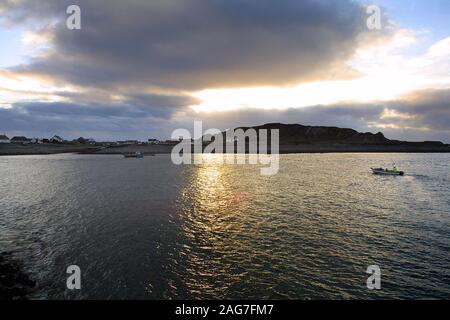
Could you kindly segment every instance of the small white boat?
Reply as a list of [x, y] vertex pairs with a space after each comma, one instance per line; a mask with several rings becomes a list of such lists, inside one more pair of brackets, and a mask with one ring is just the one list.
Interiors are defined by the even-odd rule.
[[123, 154], [125, 158], [142, 158], [144, 157], [143, 153], [139, 152], [128, 152]]
[[373, 174], [384, 175], [388, 175], [403, 176], [404, 174], [404, 172], [403, 171], [399, 171], [395, 169], [392, 170], [380, 168], [371, 168]]

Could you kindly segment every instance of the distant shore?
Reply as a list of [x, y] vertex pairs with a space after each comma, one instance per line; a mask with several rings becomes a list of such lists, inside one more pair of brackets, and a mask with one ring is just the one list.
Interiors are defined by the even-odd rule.
[[[173, 147], [172, 145], [135, 145], [113, 146], [106, 147], [104, 146], [53, 144], [31, 145], [4, 144], [0, 146], [0, 156], [35, 155], [45, 155], [71, 153], [83, 154], [114, 155], [130, 152], [141, 152], [145, 155], [162, 154], [170, 154]], [[372, 152], [387, 153], [450, 153], [450, 146], [446, 145], [439, 146], [433, 145], [407, 145], [335, 145], [317, 144], [315, 145], [281, 145], [279, 151], [282, 154], [295, 153], [368, 153]]]
[[86, 146], [81, 146], [61, 144], [30, 144], [24, 145], [9, 143], [11, 144], [0, 144], [0, 156], [32, 155], [48, 155], [52, 154], [73, 153], [82, 153], [89, 152], [87, 153], [98, 151], [99, 149], [98, 147]]

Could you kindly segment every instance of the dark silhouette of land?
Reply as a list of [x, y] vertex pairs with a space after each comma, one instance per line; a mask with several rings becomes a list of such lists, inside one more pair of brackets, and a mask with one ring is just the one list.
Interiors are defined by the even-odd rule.
[[[279, 135], [280, 153], [337, 152], [450, 152], [450, 145], [437, 141], [412, 142], [393, 140], [388, 139], [380, 132], [375, 134], [368, 132], [362, 133], [352, 129], [345, 128], [318, 126], [305, 126], [298, 124], [291, 124], [271, 123], [259, 126], [249, 127], [257, 130], [262, 129], [267, 129], [268, 133], [272, 129], [279, 129]], [[243, 131], [250, 128], [242, 127]]]

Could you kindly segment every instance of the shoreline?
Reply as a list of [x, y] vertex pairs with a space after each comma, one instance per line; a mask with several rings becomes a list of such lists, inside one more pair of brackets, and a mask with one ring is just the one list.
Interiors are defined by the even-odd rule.
[[[95, 155], [119, 155], [129, 152], [141, 152], [145, 155], [170, 154], [173, 147], [172, 145], [133, 145], [108, 147], [100, 146], [84, 146], [62, 145], [0, 145], [0, 156], [40, 155], [68, 154], [69, 153]], [[450, 146], [444, 145], [445, 146], [390, 145], [327, 145], [281, 145], [279, 149], [279, 154], [314, 153], [450, 153]]]

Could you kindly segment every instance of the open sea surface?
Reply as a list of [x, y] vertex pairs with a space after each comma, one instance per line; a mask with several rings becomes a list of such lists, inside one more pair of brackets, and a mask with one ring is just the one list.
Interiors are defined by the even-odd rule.
[[[169, 155], [131, 159], [113, 155], [65, 155], [0, 157], [0, 251], [11, 253], [38, 284], [30, 299], [81, 299], [85, 298], [146, 299], [352, 299], [450, 298], [450, 154], [298, 154], [280, 155], [280, 172], [274, 176], [260, 176], [260, 166], [215, 164], [215, 155], [206, 156], [204, 165], [174, 166]], [[70, 265], [80, 265], [82, 290], [66, 290], [66, 268]], [[366, 268], [377, 264], [381, 269], [381, 290], [368, 290]], [[407, 174], [403, 177], [372, 175], [369, 167], [392, 166], [393, 161]]]

